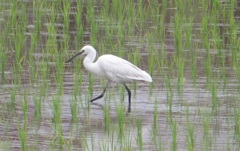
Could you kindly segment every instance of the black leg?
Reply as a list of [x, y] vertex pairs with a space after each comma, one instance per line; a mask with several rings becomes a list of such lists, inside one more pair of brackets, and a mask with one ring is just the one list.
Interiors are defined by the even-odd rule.
[[107, 84], [104, 89], [102, 93], [100, 93], [102, 94], [97, 97], [90, 100], [92, 102], [103, 97], [106, 90], [108, 86], [109, 82], [107, 82]]
[[128, 87], [124, 84], [125, 87], [128, 93], [129, 101], [129, 107], [131, 104], [131, 92]]

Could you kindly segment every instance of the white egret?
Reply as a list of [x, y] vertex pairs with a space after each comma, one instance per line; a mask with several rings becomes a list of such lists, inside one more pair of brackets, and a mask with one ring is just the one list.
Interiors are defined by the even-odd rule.
[[143, 81], [152, 82], [152, 79], [150, 75], [146, 72], [140, 69], [131, 63], [119, 57], [112, 55], [108, 54], [100, 56], [96, 62], [94, 62], [94, 61], [96, 57], [96, 51], [92, 46], [88, 45], [85, 45], [80, 51], [80, 52], [75, 55], [66, 62], [70, 62], [76, 57], [81, 54], [86, 55], [83, 62], [84, 67], [90, 72], [100, 77], [107, 79], [108, 81], [103, 91], [98, 97], [91, 99], [91, 103], [92, 102], [103, 97], [107, 87], [110, 81], [112, 81], [118, 83], [122, 83], [126, 89], [128, 93], [128, 98], [129, 104], [128, 109], [129, 113], [131, 109], [131, 92], [125, 83], [136, 81]]

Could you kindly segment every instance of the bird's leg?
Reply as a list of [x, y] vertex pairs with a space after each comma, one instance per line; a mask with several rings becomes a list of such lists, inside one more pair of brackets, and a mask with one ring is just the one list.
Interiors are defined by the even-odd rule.
[[131, 92], [127, 86], [126, 85], [125, 83], [124, 85], [128, 93], [129, 101], [128, 112], [132, 111], [131, 110]]
[[97, 97], [92, 99], [91, 98], [91, 102], [92, 102], [103, 97], [106, 90], [108, 86], [109, 82], [108, 81], [102, 93], [100, 93], [102, 94]]

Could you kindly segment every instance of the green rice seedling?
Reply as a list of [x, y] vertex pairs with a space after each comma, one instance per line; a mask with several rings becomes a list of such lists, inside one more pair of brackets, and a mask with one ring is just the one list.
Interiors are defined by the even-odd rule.
[[82, 149], [85, 150], [90, 150], [90, 149], [88, 145], [86, 135], [83, 135], [81, 138]]
[[33, 97], [35, 108], [35, 114], [34, 114], [38, 122], [40, 122], [41, 118], [41, 114], [42, 104], [42, 100], [41, 96], [39, 97], [35, 95]]
[[[121, 47], [123, 47], [124, 43], [124, 37], [125, 39], [124, 31], [124, 27], [123, 29], [124, 25], [124, 21], [123, 23], [122, 19], [123, 21], [122, 17], [120, 17], [120, 20], [118, 20], [118, 24], [120, 25], [116, 25], [120, 27], [119, 29], [118, 27], [117, 33], [118, 37], [117, 35], [118, 40], [119, 41], [117, 41], [119, 46], [118, 46], [120, 49], [118, 50], [123, 50], [125, 49], [121, 49]], [[121, 15], [118, 16], [123, 16], [122, 15], [122, 12]]]
[[187, 107], [186, 111], [187, 121], [187, 125], [186, 130], [187, 128], [186, 139], [186, 145], [189, 151], [194, 151], [196, 150], [195, 143], [194, 128], [193, 124], [192, 124], [190, 119], [189, 118], [189, 113], [190, 115], [189, 111], [189, 107]]
[[179, 15], [178, 13], [175, 14], [174, 27], [174, 48], [176, 52], [176, 56], [177, 58], [181, 58], [182, 56], [182, 19]]
[[21, 145], [21, 150], [26, 151], [24, 150], [28, 150], [26, 144], [27, 146], [27, 133], [26, 128], [22, 127], [24, 128], [18, 128], [18, 134]]
[[122, 86], [120, 86], [120, 95], [121, 105], [122, 105], [125, 99], [125, 93], [126, 89]]
[[109, 149], [109, 147], [108, 143], [102, 143], [101, 145], [99, 141], [100, 151], [105, 151]]
[[167, 59], [167, 54], [165, 50], [165, 45], [164, 41], [165, 40], [161, 41], [161, 50], [158, 58], [159, 58], [157, 61], [157, 70], [159, 71], [160, 77], [164, 77], [165, 73], [165, 68], [167, 65], [167, 61], [166, 57]]
[[[130, 55], [129, 53], [128, 57], [129, 55], [128, 59], [129, 58], [128, 60], [133, 60], [133, 64], [137, 66], [139, 65], [140, 59], [141, 55], [140, 57], [140, 52], [139, 48], [137, 48], [135, 53], [133, 54], [135, 55]], [[134, 82], [134, 94], [136, 94], [137, 84], [138, 83]], [[133, 57], [133, 59], [130, 58]]]
[[227, 145], [225, 150], [227, 151], [231, 151], [230, 143], [231, 144], [228, 140], [227, 142]]
[[188, 123], [188, 125], [186, 137], [187, 143], [187, 147], [189, 151], [195, 151], [196, 149], [195, 144], [194, 133], [194, 129], [192, 124]]
[[212, 73], [212, 67], [211, 62], [212, 58], [211, 60], [210, 50], [210, 46], [209, 41], [207, 36], [204, 37], [204, 42], [206, 51], [206, 55], [205, 66], [205, 72], [207, 77], [207, 81], [206, 82], [208, 88], [209, 86], [209, 85]]
[[192, 54], [192, 62], [191, 69], [192, 69], [191, 72], [193, 81], [195, 88], [197, 85], [197, 63], [198, 49], [197, 50], [198, 45], [196, 44], [194, 49], [191, 54]]
[[81, 91], [80, 86], [82, 85], [83, 77], [83, 72], [81, 68], [81, 64], [80, 62], [76, 60], [74, 63], [74, 88], [73, 86], [74, 93], [73, 91], [74, 95], [74, 100], [77, 101], [78, 99], [78, 95], [80, 98], [81, 94]]
[[12, 6], [14, 8], [10, 9], [14, 15], [12, 17], [11, 24], [12, 22], [13, 42], [13, 47], [15, 54], [15, 71], [18, 73], [20, 73], [22, 67], [22, 63], [25, 55], [24, 54], [25, 46], [26, 38], [25, 29], [26, 31], [27, 20], [25, 15], [26, 13], [26, 9], [24, 4], [22, 3], [20, 3], [21, 13], [17, 12], [18, 9], [19, 8], [16, 8], [17, 10], [12, 10], [16, 7], [17, 7], [15, 2]]
[[203, 126], [203, 136], [202, 145], [201, 143], [202, 148], [200, 149], [205, 150], [211, 150], [213, 144], [212, 143], [212, 139], [210, 131], [210, 121], [211, 117], [209, 113], [203, 113], [202, 117], [203, 116], [202, 124]]
[[51, 16], [49, 20], [49, 24], [48, 22], [47, 27], [48, 37], [46, 43], [46, 51], [47, 49], [46, 53], [54, 55], [58, 53], [56, 34], [57, 36], [57, 30], [55, 26], [56, 18], [56, 14], [54, 13], [56, 13], [54, 8], [52, 8], [51, 11]]
[[77, 0], [77, 8], [75, 17], [76, 25], [76, 29], [75, 44], [76, 48], [82, 47], [83, 32], [82, 17], [83, 5], [81, 0]]
[[185, 39], [186, 37], [185, 48], [187, 49], [191, 49], [192, 45], [192, 32], [193, 18], [191, 15], [188, 22], [189, 22], [189, 24], [185, 29]]
[[[133, 1], [126, 1], [126, 3], [125, 1], [126, 5], [123, 4], [123, 7], [126, 6], [126, 8], [122, 8], [126, 10], [126, 14], [128, 15], [125, 15], [127, 18], [125, 20], [127, 20], [127, 24], [131, 32], [131, 28], [134, 27], [135, 23], [136, 25], [136, 20], [141, 21], [142, 21], [137, 15], [135, 12], [136, 12], [136, 8], [133, 3]], [[121, 20], [124, 25], [124, 23], [125, 22], [124, 20], [124, 14], [122, 11], [120, 16], [119, 14], [120, 17], [121, 15]], [[142, 3], [140, 0], [138, 3]], [[123, 27], [122, 25], [121, 27]]]
[[111, 45], [111, 50], [118, 50], [117, 55], [118, 56], [122, 58], [126, 57], [125, 56], [126, 51], [125, 53], [126, 48], [122, 45], [121, 46], [121, 42], [119, 41], [117, 41], [116, 45], [111, 44], [113, 45]]
[[177, 85], [178, 93], [182, 98], [183, 88], [185, 83], [184, 72], [184, 66], [185, 68], [184, 64], [184, 60], [180, 58], [177, 60], [178, 64], [177, 67], [178, 65], [178, 84]]
[[77, 117], [78, 113], [78, 105], [76, 100], [75, 99], [71, 99], [73, 100], [70, 100], [70, 105], [72, 118], [71, 122], [77, 122], [78, 120], [78, 115]]
[[152, 134], [155, 150], [163, 150], [162, 147], [161, 137], [160, 128], [158, 122], [159, 115], [158, 112], [158, 103], [157, 99], [158, 100], [156, 96], [156, 98], [154, 107], [153, 122]]
[[88, 93], [90, 93], [90, 97], [94, 96], [93, 95], [93, 89], [94, 83], [94, 79], [92, 75], [93, 74], [87, 74], [89, 75], [88, 78], [89, 80]]
[[57, 95], [53, 97], [52, 103], [53, 119], [55, 131], [55, 135], [61, 148], [65, 141], [63, 136], [62, 121], [61, 114], [62, 116], [62, 107], [60, 97], [61, 96]]
[[230, 35], [228, 35], [232, 38], [230, 38], [230, 42], [231, 58], [233, 67], [237, 66], [236, 65], [237, 59], [238, 61], [237, 55], [238, 57], [238, 52], [236, 47], [238, 44], [238, 37], [237, 39], [238, 28], [235, 21], [234, 13], [232, 13], [234, 12], [230, 13], [229, 19], [230, 31]]
[[137, 49], [134, 49], [134, 54], [132, 55], [129, 54], [128, 57], [129, 55], [129, 60], [132, 60], [134, 65], [138, 66], [140, 61], [141, 56], [139, 48], [135, 48]]
[[48, 94], [49, 87], [48, 78], [50, 70], [49, 67], [50, 69], [49, 65], [45, 59], [44, 60], [38, 67], [39, 70], [38, 71], [36, 75], [37, 76], [41, 76], [42, 84], [41, 82], [39, 90], [40, 92], [40, 97], [42, 101], [45, 99]]
[[143, 145], [142, 130], [142, 119], [140, 118], [138, 118], [137, 123], [137, 141], [139, 149], [141, 151], [143, 150]]
[[[104, 27], [105, 32], [105, 36], [103, 42], [104, 43], [106, 43], [106, 42], [110, 44], [114, 43], [113, 42], [113, 34], [111, 32], [111, 27], [110, 29], [111, 25], [111, 20], [109, 18], [105, 18], [105, 29]], [[105, 47], [101, 46], [103, 47], [102, 48], [107, 48]], [[103, 52], [101, 53], [106, 53], [104, 52]], [[104, 49], [101, 50], [103, 51]], [[105, 45], [107, 44], [103, 44]]]
[[52, 105], [53, 117], [54, 115], [53, 119], [54, 123], [61, 123], [61, 109], [62, 111], [61, 106], [62, 108], [61, 103], [60, 96], [56, 95], [57, 96], [54, 96], [52, 101]]
[[218, 106], [219, 106], [217, 98], [217, 92], [216, 83], [216, 79], [214, 78], [212, 82], [212, 111], [215, 115], [218, 111]]
[[38, 0], [33, 2], [33, 6], [35, 18], [35, 33], [39, 39], [41, 28], [42, 30], [42, 24], [41, 26], [42, 21], [43, 11], [42, 12], [43, 8], [44, 1]]
[[121, 143], [122, 143], [124, 136], [125, 122], [125, 109], [119, 105], [117, 103], [116, 106], [117, 115], [118, 125], [118, 130], [119, 128], [118, 133], [118, 138], [120, 142]]
[[59, 52], [58, 56], [56, 56], [56, 72], [57, 74], [55, 75], [55, 79], [57, 86], [58, 90], [58, 94], [60, 95], [63, 94], [63, 80], [64, 64], [64, 56], [62, 52]]
[[222, 53], [221, 57], [220, 55], [221, 59], [221, 78], [222, 78], [224, 83], [223, 88], [223, 90], [225, 90], [227, 86], [227, 81], [228, 83], [227, 79], [228, 81], [227, 77], [226, 66], [226, 55]]
[[69, 34], [69, 19], [70, 21], [69, 17], [69, 13], [71, 5], [72, 4], [68, 1], [63, 1], [63, 12], [62, 10], [64, 21], [63, 19], [64, 27], [63, 29], [64, 37], [67, 36], [68, 38]]
[[112, 132], [111, 139], [111, 150], [116, 151], [117, 149], [117, 147], [115, 141], [115, 137], [114, 136], [115, 132], [114, 131], [110, 131]]
[[[148, 72], [152, 77], [153, 73], [153, 72], [156, 66], [156, 55], [158, 55], [158, 53], [156, 49], [154, 47], [154, 37], [150, 34], [148, 34], [148, 42], [149, 46], [148, 51], [148, 70], [149, 70]], [[150, 83], [150, 94], [152, 94], [153, 86], [154, 86], [153, 83]]]
[[28, 95], [26, 91], [24, 93], [24, 97], [21, 105], [23, 113], [24, 123], [23, 122], [24, 129], [26, 129], [28, 122]]
[[89, 0], [87, 7], [87, 15], [88, 13], [87, 17], [86, 15], [88, 23], [90, 24], [91, 30], [90, 42], [91, 44], [95, 44], [97, 41], [97, 34], [99, 30], [97, 23], [95, 21], [95, 15], [94, 8], [93, 4], [94, 6], [93, 2], [90, 2]]
[[92, 44], [96, 44], [97, 42], [97, 37], [99, 29], [98, 24], [94, 22], [92, 23], [91, 24], [91, 30], [90, 43]]
[[73, 98], [74, 99], [70, 100], [71, 110], [72, 118], [72, 122], [77, 122], [78, 120], [78, 113], [79, 111], [78, 106], [79, 108], [78, 103], [80, 99], [80, 101], [82, 100], [81, 97], [81, 91], [79, 86], [83, 85], [82, 84], [83, 77], [81, 72], [79, 75], [80, 69], [80, 63], [76, 62], [75, 61], [74, 70], [74, 81], [73, 94]]
[[168, 114], [169, 112], [170, 117], [172, 117], [172, 106], [173, 92], [171, 87], [170, 78], [167, 76], [165, 76], [165, 81], [166, 85], [165, 83], [166, 87], [167, 99], [167, 104], [169, 109]]
[[127, 151], [131, 151], [132, 149], [132, 141], [131, 134], [130, 130], [126, 133], [130, 135], [126, 135], [124, 138], [122, 144], [121, 142], [120, 150]]
[[34, 61], [35, 61], [34, 55], [36, 43], [37, 39], [36, 41], [36, 35], [37, 34], [33, 33], [31, 35], [31, 41], [29, 53], [29, 64], [30, 76], [30, 80], [33, 84], [33, 81], [35, 77], [35, 70], [36, 72], [35, 67]]
[[15, 75], [15, 79], [18, 80], [20, 79], [20, 75], [22, 70], [22, 64], [25, 58], [25, 56], [22, 50], [26, 49], [24, 48], [25, 40], [26, 40], [25, 33], [24, 34], [22, 30], [21, 32], [21, 28], [19, 24], [17, 28], [16, 26], [16, 32], [14, 40], [14, 47], [15, 59], [15, 63], [13, 67], [14, 67], [14, 72], [17, 73], [13, 75]]
[[7, 54], [8, 48], [7, 50], [8, 46], [8, 42], [9, 43], [7, 38], [4, 37], [7, 37], [9, 35], [10, 29], [10, 25], [9, 27], [10, 21], [7, 21], [5, 24], [4, 30], [0, 30], [0, 34], [2, 35], [0, 39], [0, 45], [1, 49], [0, 54], [0, 63], [1, 77], [1, 81], [2, 85], [6, 80], [6, 76], [5, 74], [7, 63], [7, 58], [8, 60]]
[[109, 135], [110, 135], [110, 128], [111, 124], [110, 126], [111, 122], [111, 119], [108, 105], [107, 102], [108, 102], [105, 98], [105, 100], [104, 103], [105, 101], [104, 106], [104, 118], [105, 128], [105, 132], [106, 130]]
[[11, 95], [10, 99], [11, 97], [10, 107], [10, 111], [13, 112], [15, 111], [15, 107], [16, 103], [15, 104], [16, 100], [16, 95], [17, 89], [18, 88], [14, 87], [13, 86]]
[[171, 126], [170, 124], [172, 135], [172, 150], [175, 151], [177, 150], [177, 131], [178, 133], [177, 128], [177, 122], [173, 121], [172, 121]]
[[[0, 58], [0, 64], [1, 78], [1, 84], [3, 84], [6, 79], [6, 75], [5, 75], [7, 60], [7, 56], [5, 51], [1, 51], [3, 52], [0, 52], [0, 56], [1, 60]], [[2, 47], [2, 43], [1, 42], [0, 47]]]
[[156, 131], [158, 127], [158, 107], [157, 96], [154, 104], [154, 109], [153, 120], [153, 124], [154, 134], [156, 134]]
[[151, 52], [149, 57], [148, 57], [149, 71], [149, 72], [152, 77], [153, 73], [153, 72], [155, 68], [155, 56], [156, 56], [155, 52], [151, 51], [152, 53]]
[[234, 111], [234, 125], [235, 123], [234, 136], [237, 141], [239, 141], [240, 139], [240, 121], [238, 108], [237, 110], [235, 106]]

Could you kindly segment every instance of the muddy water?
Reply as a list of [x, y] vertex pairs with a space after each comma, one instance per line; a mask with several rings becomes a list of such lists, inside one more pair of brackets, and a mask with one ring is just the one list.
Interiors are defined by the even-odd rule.
[[[27, 116], [28, 114], [26, 145], [30, 148], [42, 150], [58, 149], [62, 147], [65, 150], [79, 150], [83, 149], [90, 150], [124, 150], [124, 145], [134, 150], [139, 150], [138, 139], [137, 119], [141, 119], [141, 129], [143, 150], [155, 150], [154, 138], [156, 135], [156, 143], [164, 150], [171, 150], [173, 140], [172, 121], [176, 122], [177, 130], [176, 138], [178, 150], [187, 150], [188, 121], [190, 121], [194, 130], [194, 145], [196, 150], [204, 149], [205, 143], [204, 137], [206, 137], [204, 126], [209, 117], [210, 122], [206, 124], [209, 128], [208, 132], [212, 145], [211, 150], [224, 150], [228, 148], [233, 151], [236, 147], [234, 133], [235, 126], [233, 113], [235, 104], [231, 100], [236, 100], [238, 96], [238, 85], [234, 76], [234, 70], [229, 67], [230, 56], [226, 54], [226, 70], [228, 82], [223, 91], [223, 82], [219, 80], [216, 96], [221, 105], [219, 106], [216, 114], [212, 114], [212, 93], [206, 85], [206, 76], [204, 73], [204, 66], [203, 59], [206, 54], [205, 49], [198, 49], [197, 85], [193, 84], [190, 67], [186, 65], [185, 70], [185, 81], [182, 95], [178, 95], [177, 84], [178, 79], [177, 76], [170, 76], [171, 83], [172, 105], [170, 115], [169, 98], [169, 90], [166, 86], [166, 78], [159, 75], [159, 71], [154, 71], [153, 76], [153, 88], [147, 83], [137, 83], [137, 88], [134, 93], [134, 84], [128, 84], [133, 92], [131, 113], [124, 113], [124, 139], [119, 139], [119, 127], [118, 108], [127, 109], [127, 93], [121, 98], [122, 87], [112, 83], [105, 97], [93, 103], [87, 102], [91, 97], [88, 91], [89, 85], [89, 75], [82, 67], [83, 79], [82, 85], [79, 88], [81, 92], [76, 103], [77, 109], [77, 118], [74, 122], [71, 110], [71, 101], [73, 101], [74, 73], [74, 64], [66, 65], [64, 73], [64, 93], [59, 96], [61, 101], [61, 122], [63, 138], [62, 146], [57, 143], [58, 141], [56, 136], [52, 102], [57, 94], [57, 84], [54, 79], [55, 75], [52, 70], [49, 74], [48, 85], [49, 85], [48, 94], [42, 103], [40, 123], [35, 121], [35, 97], [39, 97], [39, 85], [33, 86], [29, 80], [29, 72], [27, 67], [22, 72], [22, 84], [18, 86], [14, 105], [13, 109], [11, 102], [14, 89], [13, 83], [14, 79], [12, 68], [13, 58], [13, 52], [9, 50], [7, 69], [5, 73], [7, 79], [0, 87], [1, 112], [0, 129], [0, 136], [1, 144], [5, 149], [14, 150], [18, 150], [22, 147], [19, 137], [20, 125], [24, 122], [23, 115], [22, 105], [24, 98], [24, 89], [29, 90], [27, 97], [28, 103]], [[47, 27], [48, 10], [43, 17], [40, 45], [36, 46], [35, 57], [35, 64], [41, 64], [37, 61], [44, 57], [42, 51], [45, 47], [48, 36]], [[166, 40], [165, 47], [168, 59], [172, 57], [174, 53], [174, 37], [170, 34], [173, 32], [170, 26], [170, 14], [166, 19], [165, 27], [166, 31]], [[132, 43], [126, 42], [124, 46], [133, 48], [140, 47], [141, 51], [142, 62], [147, 62], [147, 44], [143, 44], [136, 40]], [[104, 82], [94, 77], [93, 97], [99, 95], [102, 91]], [[34, 18], [31, 14], [31, 2], [25, 2], [29, 13], [29, 25], [26, 34], [30, 36], [30, 31], [33, 26]], [[90, 37], [89, 26], [86, 24], [83, 35], [83, 43], [88, 44]], [[74, 21], [70, 19], [70, 35], [73, 40], [77, 30], [72, 25]], [[193, 25], [193, 33], [198, 31], [200, 27], [200, 23], [196, 21]], [[59, 37], [63, 36], [60, 31], [62, 31], [63, 23], [57, 24], [59, 32], [56, 36]], [[76, 46], [72, 41], [69, 52], [72, 53]], [[148, 70], [148, 65], [143, 63], [139, 66], [144, 70]], [[108, 114], [110, 121], [109, 130], [107, 129], [106, 118]], [[217, 65], [213, 65], [213, 72], [221, 70]], [[56, 67], [54, 62], [50, 62], [51, 69]], [[118, 53], [106, 46], [110, 53]], [[211, 55], [215, 58], [216, 54], [214, 50], [211, 50]], [[155, 111], [157, 116], [157, 122], [154, 123], [154, 117]], [[4, 24], [6, 17], [2, 17], [1, 24]], [[28, 38], [27, 43], [27, 49], [29, 49], [30, 40]], [[174, 11], [174, 8], [167, 8], [168, 12]], [[193, 41], [199, 41], [200, 45], [202, 40], [193, 38]], [[159, 43], [155, 43], [156, 47], [162, 48]], [[3, 13], [8, 16], [7, 8]], [[166, 66], [166, 73], [171, 68]], [[158, 129], [154, 132], [155, 123]], [[174, 73], [178, 70], [174, 67]], [[104, 112], [107, 107], [108, 112]], [[7, 2], [5, 5], [10, 6]]]

